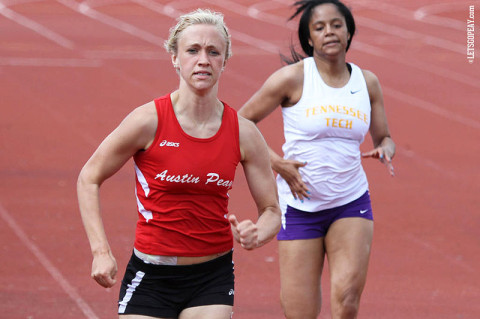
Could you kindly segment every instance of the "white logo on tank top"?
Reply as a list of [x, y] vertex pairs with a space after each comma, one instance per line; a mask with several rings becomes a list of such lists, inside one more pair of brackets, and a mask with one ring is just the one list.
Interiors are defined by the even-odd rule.
[[163, 146], [170, 147], [177, 147], [177, 149], [180, 145], [180, 143], [176, 142], [172, 142], [165, 140], [164, 140], [158, 145], [161, 147], [165, 147]]

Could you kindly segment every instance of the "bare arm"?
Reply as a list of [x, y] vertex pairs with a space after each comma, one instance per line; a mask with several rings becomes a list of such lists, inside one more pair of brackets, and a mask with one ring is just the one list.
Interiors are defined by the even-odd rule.
[[103, 182], [118, 171], [137, 151], [147, 147], [154, 137], [157, 123], [156, 116], [152, 116], [152, 110], [155, 111], [155, 107], [149, 103], [136, 109], [125, 118], [122, 122], [100, 145], [81, 170], [77, 183], [77, 193], [82, 220], [89, 240], [93, 257], [92, 270], [92, 276], [101, 286], [110, 287], [114, 285], [117, 266], [106, 237], [100, 211], [99, 189]]
[[230, 215], [229, 220], [232, 225], [232, 229], [235, 239], [246, 249], [253, 249], [262, 246], [270, 241], [278, 233], [280, 226], [280, 218], [281, 214], [277, 198], [276, 186], [273, 174], [268, 159], [268, 152], [266, 144], [261, 134], [253, 123], [243, 118], [239, 117], [240, 131], [240, 145], [242, 156], [242, 163], [249, 188], [258, 210], [258, 221], [255, 223], [250, 220], [238, 221], [235, 215]]
[[[256, 123], [260, 121], [270, 114], [280, 105], [284, 107], [289, 107], [297, 103], [302, 94], [303, 88], [303, 62], [281, 68], [270, 76], [263, 85], [247, 102], [239, 111], [240, 115]], [[306, 163], [285, 159], [270, 148], [268, 146], [270, 160], [272, 168], [286, 180], [294, 197], [302, 200], [308, 197], [308, 190], [299, 173], [299, 168], [305, 166]]]
[[370, 98], [371, 106], [371, 117], [370, 132], [374, 146], [374, 149], [361, 155], [364, 157], [370, 157], [379, 159], [381, 162], [386, 164], [390, 174], [394, 177], [394, 171], [392, 163], [392, 160], [395, 154], [395, 144], [391, 137], [384, 108], [383, 96], [380, 84], [377, 77], [372, 72], [363, 70], [365, 80], [366, 80]]

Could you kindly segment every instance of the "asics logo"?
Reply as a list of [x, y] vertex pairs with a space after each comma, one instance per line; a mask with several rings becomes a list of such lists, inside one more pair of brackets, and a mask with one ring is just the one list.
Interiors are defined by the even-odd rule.
[[179, 147], [180, 143], [176, 142], [170, 142], [166, 140], [164, 140], [158, 145], [161, 147], [167, 146], [168, 147]]

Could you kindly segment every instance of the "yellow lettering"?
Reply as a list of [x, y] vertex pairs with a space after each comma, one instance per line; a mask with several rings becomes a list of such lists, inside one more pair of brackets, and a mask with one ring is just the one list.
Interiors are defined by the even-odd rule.
[[[305, 115], [307, 118], [313, 116], [318, 116], [322, 114], [326, 114], [330, 113], [339, 114], [350, 116], [358, 119], [368, 124], [368, 114], [365, 113], [355, 108], [351, 107], [336, 105], [321, 105], [308, 108], [305, 111]], [[351, 121], [344, 120], [344, 124], [340, 124], [339, 120], [332, 118], [326, 118], [327, 126], [347, 128], [351, 129], [353, 125]]]
[[357, 112], [355, 108], [350, 108], [350, 114], [352, 117], [356, 117], [356, 114]]
[[340, 119], [339, 122], [339, 127], [341, 128], [352, 129], [352, 120]]

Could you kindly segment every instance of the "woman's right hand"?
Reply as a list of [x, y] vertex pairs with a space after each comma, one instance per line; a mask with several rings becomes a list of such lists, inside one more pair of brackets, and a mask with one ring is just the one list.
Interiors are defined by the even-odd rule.
[[282, 159], [276, 163], [275, 167], [275, 171], [282, 176], [282, 177], [288, 184], [293, 195], [295, 199], [300, 199], [302, 202], [305, 198], [309, 200], [309, 190], [303, 180], [299, 172], [299, 168], [306, 166], [308, 164], [305, 162], [300, 162], [286, 159]]
[[116, 261], [114, 257], [111, 252], [107, 252], [109, 253], [105, 253], [94, 255], [92, 266], [92, 271], [91, 276], [97, 283], [106, 288], [110, 288], [116, 283], [117, 265]]

